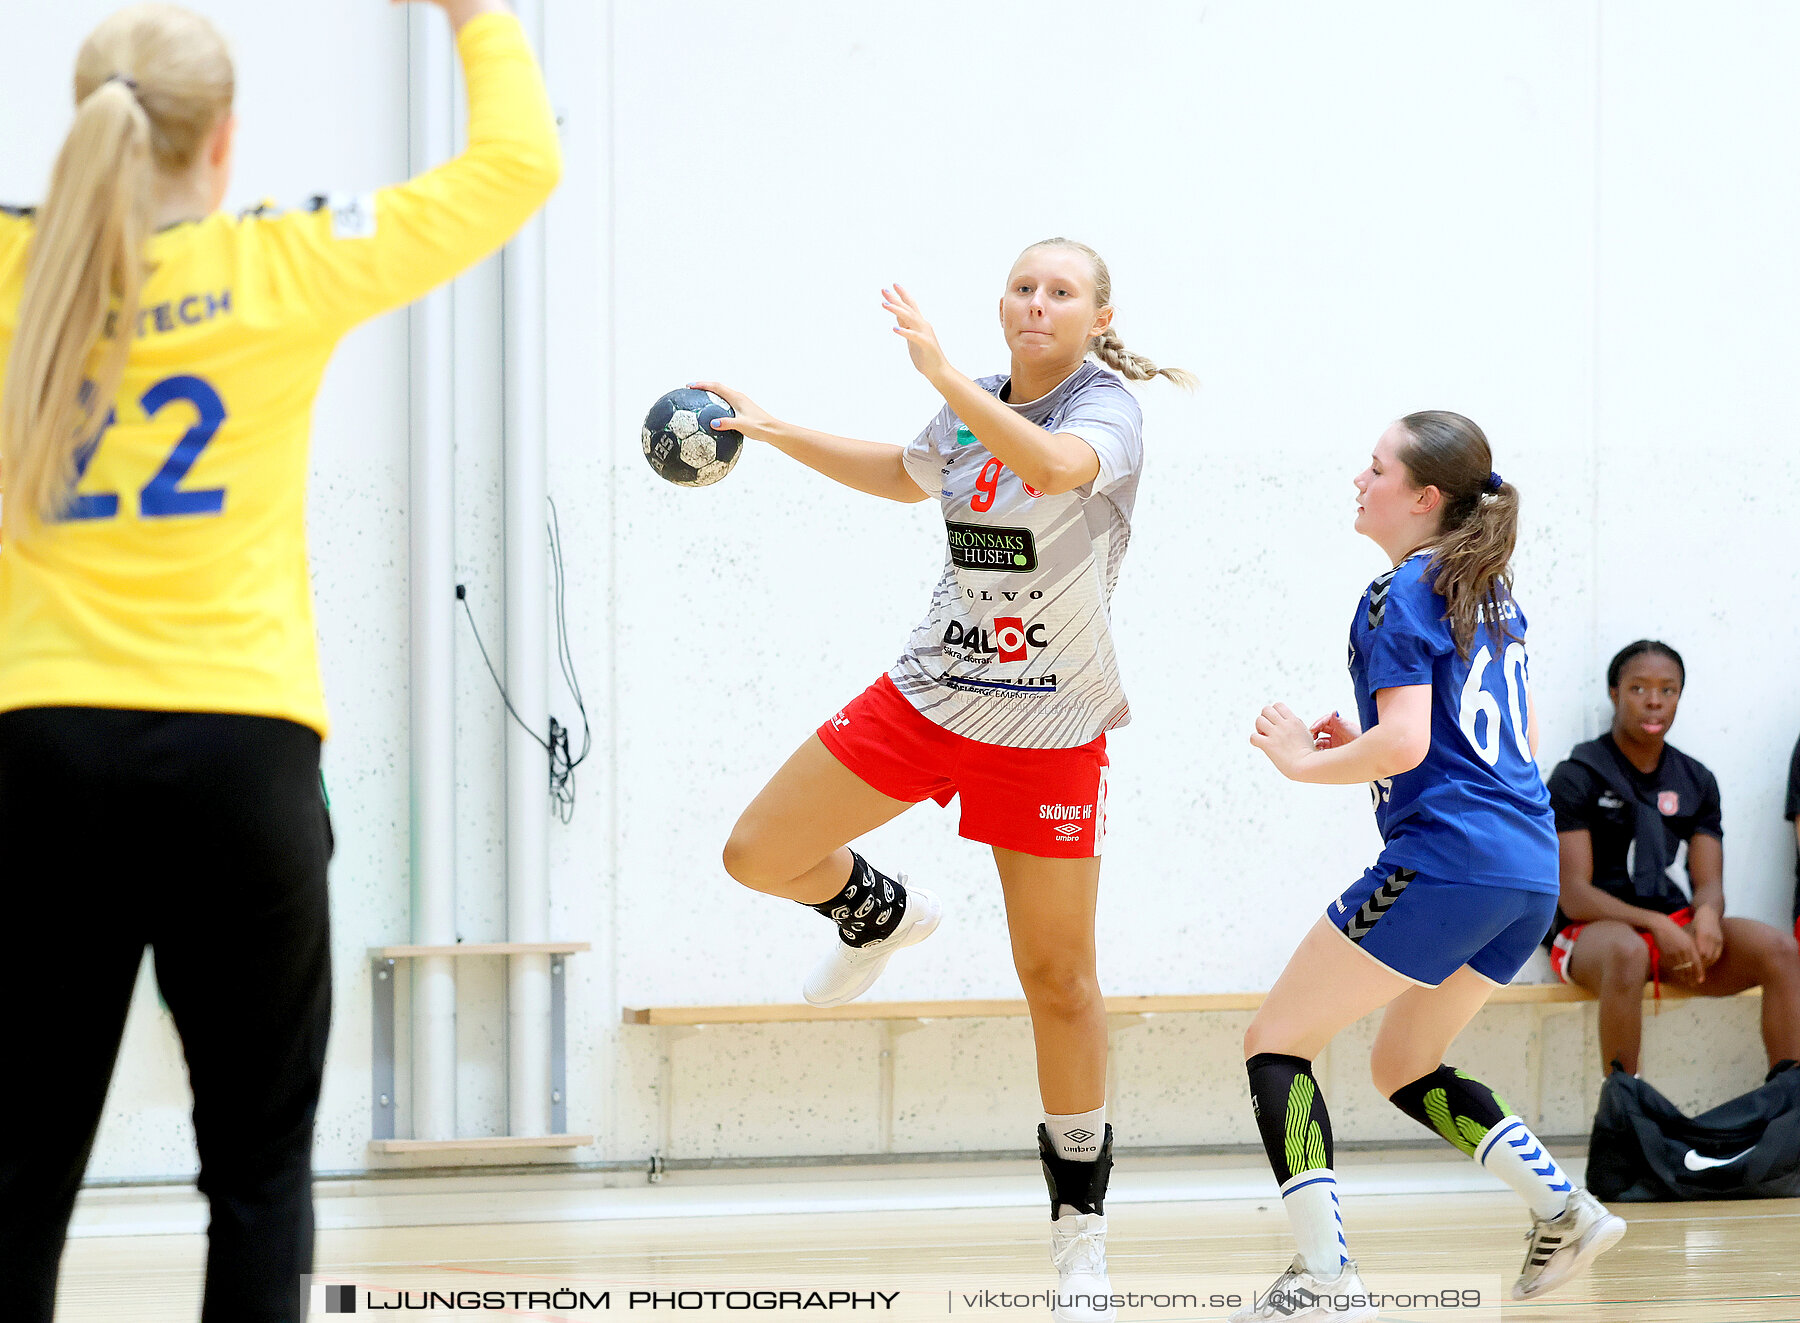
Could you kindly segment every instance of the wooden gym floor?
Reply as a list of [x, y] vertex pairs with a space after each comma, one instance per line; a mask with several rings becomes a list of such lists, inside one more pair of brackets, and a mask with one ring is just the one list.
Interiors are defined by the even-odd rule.
[[[805, 1214], [326, 1231], [318, 1239], [319, 1275], [375, 1289], [611, 1289], [611, 1315], [651, 1313], [627, 1308], [627, 1292], [636, 1289], [704, 1289], [747, 1284], [768, 1288], [905, 1292], [901, 1317], [943, 1317], [948, 1311], [1039, 1320], [1044, 1310], [951, 1310], [951, 1293], [983, 1288], [1042, 1291], [1051, 1285], [1045, 1219], [1016, 1208], [817, 1215]], [[1766, 1323], [1800, 1319], [1800, 1200], [1619, 1206], [1632, 1229], [1591, 1275], [1539, 1303], [1504, 1306], [1505, 1323]], [[1112, 1209], [1110, 1249], [1114, 1290], [1205, 1290], [1225, 1273], [1266, 1286], [1291, 1253], [1284, 1218], [1269, 1202], [1131, 1204]], [[1510, 1194], [1364, 1196], [1344, 1209], [1351, 1247], [1366, 1273], [1479, 1274], [1509, 1287], [1522, 1255], [1525, 1217]], [[74, 1239], [65, 1254], [59, 1323], [191, 1323], [197, 1316], [205, 1240], [187, 1235]], [[408, 1318], [601, 1318], [602, 1312], [523, 1309], [480, 1313], [407, 1310]], [[1223, 1318], [1203, 1303], [1199, 1308], [1123, 1310], [1119, 1318], [1190, 1321]], [[1395, 1310], [1382, 1319], [1440, 1321], [1452, 1313]], [[781, 1313], [780, 1318], [844, 1316], [839, 1310]], [[1499, 1319], [1486, 1308], [1463, 1318]]]

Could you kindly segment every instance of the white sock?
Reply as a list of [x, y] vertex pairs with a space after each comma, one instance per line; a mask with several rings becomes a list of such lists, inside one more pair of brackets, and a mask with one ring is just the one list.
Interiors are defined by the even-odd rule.
[[1105, 1103], [1099, 1107], [1084, 1113], [1067, 1115], [1043, 1114], [1043, 1121], [1049, 1136], [1052, 1149], [1060, 1159], [1078, 1161], [1097, 1161], [1105, 1133]]
[[1338, 1276], [1348, 1257], [1334, 1172], [1328, 1168], [1315, 1168], [1298, 1173], [1281, 1187], [1284, 1207], [1295, 1235], [1299, 1252], [1309, 1272], [1321, 1280], [1331, 1280]]
[[1519, 1117], [1510, 1116], [1497, 1125], [1483, 1138], [1476, 1151], [1476, 1159], [1482, 1166], [1502, 1179], [1522, 1197], [1538, 1218], [1548, 1219], [1557, 1216], [1566, 1209], [1572, 1189], [1572, 1182], [1541, 1142]]

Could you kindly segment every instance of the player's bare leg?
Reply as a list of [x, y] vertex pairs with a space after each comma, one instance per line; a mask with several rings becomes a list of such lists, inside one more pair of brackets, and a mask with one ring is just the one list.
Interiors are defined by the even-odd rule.
[[848, 847], [848, 843], [904, 812], [911, 804], [879, 793], [847, 768], [813, 734], [787, 761], [739, 818], [722, 855], [726, 871], [749, 888], [811, 906], [837, 925], [839, 938], [803, 982], [803, 997], [816, 1006], [834, 1006], [853, 1000], [873, 986], [893, 952], [926, 939], [936, 928], [943, 912], [935, 894], [879, 872]]
[[1374, 1085], [1385, 1097], [1440, 1066], [1455, 1039], [1491, 996], [1495, 985], [1465, 965], [1436, 988], [1410, 987], [1388, 1004], [1371, 1052], [1370, 1070]]
[[1603, 1074], [1617, 1060], [1627, 1072], [1637, 1073], [1640, 1061], [1643, 989], [1651, 974], [1649, 951], [1640, 933], [1630, 925], [1617, 920], [1599, 920], [1586, 924], [1577, 937], [1567, 965], [1570, 980], [1599, 998], [1599, 1034]]
[[1111, 1165], [1111, 1134], [1104, 1113], [1108, 1047], [1105, 1008], [1098, 981], [1094, 925], [1101, 860], [1097, 857], [1056, 859], [993, 848], [1005, 899], [1015, 967], [1030, 1010], [1045, 1120], [1039, 1131], [1040, 1155], [1052, 1190], [1052, 1255], [1060, 1276], [1054, 1318], [1062, 1323], [1103, 1323], [1113, 1317], [1106, 1260], [1104, 1198]]
[[900, 815], [913, 805], [881, 794], [846, 767], [812, 734], [775, 774], [741, 815], [723, 851], [724, 868], [735, 880], [754, 890], [811, 905], [829, 901], [841, 891], [854, 861], [847, 844]]
[[1259, 1053], [1279, 1053], [1313, 1060], [1341, 1030], [1415, 985], [1358, 950], [1323, 916], [1315, 923], [1292, 956], [1248, 1028], [1244, 1044], [1246, 1059]]
[[1097, 974], [1094, 928], [1100, 858], [1050, 859], [995, 847], [993, 852], [1003, 888], [1015, 967], [1031, 1013], [1041, 1095], [1045, 1111], [1057, 1114], [1080, 1113], [1100, 1107], [1105, 1099], [1107, 1040], [1105, 1012]]
[[1729, 996], [1756, 986], [1763, 988], [1761, 1026], [1765, 1049], [1771, 1065], [1786, 1059], [1800, 1060], [1800, 950], [1784, 931], [1758, 921], [1726, 916], [1721, 922], [1724, 944], [1718, 959], [1706, 969], [1703, 983], [1675, 977], [1684, 989], [1697, 995]]

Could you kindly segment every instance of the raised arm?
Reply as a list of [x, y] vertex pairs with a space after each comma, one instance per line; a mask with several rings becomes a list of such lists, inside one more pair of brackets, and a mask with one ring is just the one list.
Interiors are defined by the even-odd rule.
[[1029, 486], [1046, 495], [1062, 494], [1093, 481], [1101, 472], [1100, 455], [1088, 441], [1070, 433], [1052, 433], [1026, 419], [949, 364], [930, 326], [909, 294], [899, 285], [884, 291], [884, 309], [896, 317], [895, 331], [907, 340], [912, 361], [984, 447]]
[[703, 381], [692, 385], [720, 396], [732, 407], [735, 418], [718, 422], [752, 439], [763, 441], [818, 472], [857, 491], [903, 503], [917, 503], [928, 496], [905, 469], [902, 446], [844, 437], [802, 428], [773, 417], [743, 393], [717, 382]]
[[459, 156], [404, 183], [379, 190], [371, 199], [336, 199], [314, 211], [283, 215], [265, 222], [273, 281], [309, 305], [321, 320], [346, 326], [413, 301], [486, 257], [508, 240], [544, 203], [560, 178], [561, 160], [554, 119], [539, 69], [519, 24], [502, 0], [434, 0], [453, 23], [468, 97], [467, 147]]

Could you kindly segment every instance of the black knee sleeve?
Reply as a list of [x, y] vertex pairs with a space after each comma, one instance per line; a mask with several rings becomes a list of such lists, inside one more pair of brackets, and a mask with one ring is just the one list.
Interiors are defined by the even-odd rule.
[[1493, 1127], [1510, 1115], [1516, 1114], [1506, 1101], [1483, 1083], [1446, 1065], [1440, 1065], [1437, 1069], [1395, 1091], [1390, 1099], [1399, 1109], [1462, 1151], [1473, 1156], [1479, 1143]]
[[1055, 1153], [1047, 1128], [1041, 1123], [1038, 1130], [1040, 1156], [1051, 1205], [1051, 1218], [1057, 1218], [1061, 1206], [1083, 1214], [1104, 1214], [1104, 1199], [1112, 1163], [1113, 1127], [1107, 1124], [1097, 1159], [1086, 1161], [1063, 1159]]
[[1259, 1052], [1246, 1062], [1255, 1117], [1272, 1167], [1281, 1185], [1302, 1171], [1332, 1167], [1333, 1145], [1328, 1113], [1309, 1061], [1296, 1056]]

